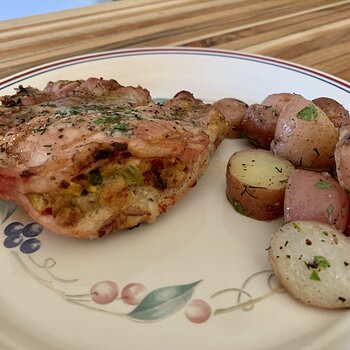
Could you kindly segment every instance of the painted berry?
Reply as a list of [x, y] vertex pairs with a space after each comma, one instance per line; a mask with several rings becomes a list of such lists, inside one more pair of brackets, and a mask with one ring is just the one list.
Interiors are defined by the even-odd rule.
[[34, 237], [38, 235], [43, 231], [43, 227], [40, 224], [36, 223], [31, 223], [27, 225], [23, 228], [23, 235], [26, 237]]
[[35, 238], [31, 238], [26, 240], [21, 244], [20, 249], [21, 252], [26, 254], [30, 254], [35, 252], [40, 248], [41, 244], [39, 240]]
[[23, 230], [24, 226], [22, 223], [18, 222], [12, 222], [12, 223], [6, 226], [4, 230], [4, 233], [6, 236], [17, 235], [21, 234]]
[[132, 305], [138, 305], [144, 298], [147, 294], [147, 290], [146, 288], [143, 284], [139, 283], [130, 283], [125, 286], [122, 290], [121, 296], [123, 301], [127, 304]]
[[118, 295], [118, 288], [117, 284], [112, 281], [101, 281], [92, 286], [92, 287], [90, 291], [90, 294], [93, 301], [98, 304], [108, 304], [115, 300]]
[[6, 237], [3, 244], [7, 248], [13, 248], [18, 246], [22, 243], [23, 239], [23, 237], [20, 233], [18, 234], [12, 234]]
[[185, 310], [185, 316], [192, 322], [197, 323], [201, 323], [207, 321], [211, 315], [211, 308], [205, 301], [198, 299], [193, 299], [187, 306]]

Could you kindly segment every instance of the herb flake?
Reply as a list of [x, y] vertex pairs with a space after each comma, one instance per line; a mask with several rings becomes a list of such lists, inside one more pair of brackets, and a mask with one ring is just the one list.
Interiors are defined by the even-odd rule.
[[313, 260], [315, 264], [317, 267], [325, 269], [330, 267], [331, 266], [328, 260], [323, 256], [313, 256]]
[[317, 271], [315, 270], [314, 269], [311, 273], [309, 278], [311, 279], [309, 280], [320, 281], [322, 280], [320, 278]]
[[297, 118], [303, 120], [308, 121], [312, 121], [317, 118], [318, 114], [316, 107], [313, 105], [309, 105], [311, 106], [307, 106], [300, 110], [297, 114]]
[[329, 181], [325, 180], [320, 180], [320, 181], [314, 184], [314, 188], [315, 187], [318, 189], [326, 189], [331, 187], [331, 183]]
[[334, 209], [333, 205], [330, 205], [327, 209], [328, 216], [329, 215], [331, 215], [333, 213]]
[[103, 117], [99, 118], [95, 120], [95, 123], [98, 124], [113, 123], [117, 121], [119, 121], [120, 117], [119, 115], [111, 115], [113, 116]]
[[129, 130], [129, 128], [127, 124], [125, 122], [121, 121], [121, 122], [117, 124], [112, 126], [111, 131], [113, 134], [116, 130], [120, 131], [125, 132]]
[[235, 200], [232, 200], [232, 205], [233, 207], [238, 213], [243, 214], [244, 214], [244, 208], [240, 202]]

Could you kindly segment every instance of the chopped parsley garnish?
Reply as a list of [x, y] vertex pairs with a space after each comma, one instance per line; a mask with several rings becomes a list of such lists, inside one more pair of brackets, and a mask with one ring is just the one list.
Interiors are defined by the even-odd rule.
[[331, 215], [333, 213], [334, 209], [334, 208], [331, 204], [327, 209], [328, 216], [329, 215]]
[[111, 129], [111, 133], [113, 133], [117, 130], [120, 131], [125, 132], [129, 130], [130, 130], [130, 129], [127, 124], [123, 121], [121, 121], [121, 122], [117, 124], [112, 126]]
[[328, 260], [323, 256], [313, 256], [313, 261], [308, 263], [305, 262], [305, 264], [308, 269], [312, 268], [313, 269], [310, 275], [310, 280], [320, 281], [321, 279], [318, 273], [319, 272], [324, 269], [326, 269], [330, 267], [331, 266]]
[[307, 121], [311, 121], [317, 118], [318, 114], [316, 107], [313, 105], [309, 105], [311, 106], [307, 106], [300, 110], [297, 114], [298, 119], [299, 119]]
[[112, 123], [119, 121], [120, 117], [119, 115], [111, 115], [113, 116], [103, 117], [99, 118], [95, 120], [95, 123], [99, 124]]
[[309, 279], [310, 277], [310, 280], [320, 281], [321, 280], [319, 276], [317, 271], [315, 270], [314, 269], [311, 273]]
[[327, 259], [323, 256], [314, 256], [313, 259], [314, 262], [317, 267], [327, 269], [325, 268], [329, 268], [331, 266]]
[[232, 200], [232, 205], [233, 207], [238, 213], [243, 214], [244, 214], [244, 209], [242, 205], [239, 201]]
[[314, 188], [315, 187], [318, 189], [324, 189], [329, 188], [331, 187], [331, 183], [328, 181], [324, 180], [320, 180], [320, 181], [314, 184]]

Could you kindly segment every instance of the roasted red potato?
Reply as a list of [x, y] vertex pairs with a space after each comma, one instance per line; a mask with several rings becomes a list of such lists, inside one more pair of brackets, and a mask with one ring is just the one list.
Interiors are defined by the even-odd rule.
[[312, 171], [297, 169], [293, 173], [289, 178], [285, 194], [284, 205], [284, 218], [286, 222], [297, 220], [311, 220], [333, 225], [339, 230], [344, 231], [347, 225], [349, 209], [349, 202], [348, 197], [345, 191], [336, 180], [326, 173], [320, 173]]
[[290, 162], [275, 155], [270, 151], [258, 149], [241, 150], [233, 154], [230, 159], [227, 166], [226, 179], [227, 189], [226, 191], [228, 199], [236, 211], [249, 217], [260, 220], [271, 220], [283, 215], [283, 211], [284, 193], [289, 176], [294, 171], [294, 167]]
[[327, 171], [335, 167], [334, 153], [338, 138], [338, 130], [323, 111], [313, 103], [300, 95], [295, 95], [286, 105], [283, 109], [277, 121], [274, 138], [271, 144], [271, 150], [276, 154], [290, 161], [298, 167], [306, 169], [321, 171]]
[[294, 96], [294, 94], [290, 93], [276, 93], [268, 96], [260, 103], [263, 105], [270, 106], [274, 108], [278, 113], [282, 113], [281, 112], [285, 106]]
[[350, 123], [349, 111], [345, 109], [345, 107], [334, 99], [327, 97], [320, 97], [313, 100], [312, 101], [313, 103], [325, 112], [328, 117], [337, 128], [347, 125], [349, 125]]
[[242, 119], [248, 109], [248, 105], [244, 102], [234, 98], [224, 98], [217, 101], [213, 104], [223, 115], [228, 124], [228, 131], [226, 137], [231, 139], [240, 138], [241, 128], [240, 129]]
[[340, 129], [339, 140], [336, 146], [335, 152], [336, 172], [338, 180], [341, 186], [348, 191], [350, 191], [350, 124], [349, 126], [345, 126]]
[[254, 145], [260, 148], [270, 149], [270, 144], [274, 137], [277, 120], [279, 115], [278, 111], [271, 106], [267, 106], [260, 104], [251, 104], [247, 110], [242, 120], [241, 129], [241, 137], [247, 139]]

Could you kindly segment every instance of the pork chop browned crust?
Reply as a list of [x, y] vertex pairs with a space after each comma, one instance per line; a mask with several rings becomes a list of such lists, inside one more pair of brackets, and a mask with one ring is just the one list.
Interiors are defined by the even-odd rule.
[[154, 103], [148, 91], [140, 87], [125, 87], [113, 80], [90, 78], [86, 80], [49, 82], [43, 91], [30, 87], [19, 87], [15, 95], [1, 97], [0, 116], [0, 197], [17, 202], [35, 220], [56, 233], [68, 236], [93, 239], [114, 231], [133, 227], [143, 222], [152, 222], [185, 194], [190, 188], [194, 186], [208, 164], [208, 158], [224, 138], [227, 128], [224, 118], [214, 107], [194, 98], [190, 92], [182, 91], [162, 106]]

